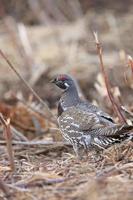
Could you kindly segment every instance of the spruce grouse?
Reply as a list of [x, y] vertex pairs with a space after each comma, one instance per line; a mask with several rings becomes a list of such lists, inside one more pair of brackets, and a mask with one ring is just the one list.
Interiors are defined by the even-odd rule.
[[83, 147], [85, 151], [92, 148], [96, 150], [104, 149], [114, 144], [125, 140], [131, 137], [130, 133], [133, 128], [133, 126], [124, 124], [122, 125], [117, 125], [109, 115], [101, 110], [97, 107], [89, 102], [81, 100], [79, 97], [75, 82], [70, 76], [65, 74], [57, 75], [52, 82], [64, 91], [63, 92], [58, 104], [58, 119], [59, 127], [64, 138], [69, 141], [72, 145], [75, 152], [78, 157], [78, 152], [79, 148]]

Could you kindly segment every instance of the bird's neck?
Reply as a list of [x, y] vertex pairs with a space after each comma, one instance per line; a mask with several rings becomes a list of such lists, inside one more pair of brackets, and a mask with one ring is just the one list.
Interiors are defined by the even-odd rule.
[[78, 92], [75, 86], [73, 86], [69, 87], [65, 92], [64, 91], [60, 99], [58, 107], [58, 115], [59, 115], [68, 108], [74, 106], [75, 106], [80, 102], [80, 98], [79, 97]]

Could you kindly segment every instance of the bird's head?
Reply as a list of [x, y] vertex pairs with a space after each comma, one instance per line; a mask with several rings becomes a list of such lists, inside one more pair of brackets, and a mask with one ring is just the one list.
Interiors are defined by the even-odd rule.
[[51, 82], [55, 84], [60, 88], [64, 90], [66, 90], [70, 87], [74, 85], [74, 81], [73, 80], [69, 75], [64, 74], [60, 74], [56, 76]]

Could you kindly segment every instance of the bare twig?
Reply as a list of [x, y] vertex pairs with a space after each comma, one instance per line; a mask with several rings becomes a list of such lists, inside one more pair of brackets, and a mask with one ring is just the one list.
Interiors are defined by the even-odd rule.
[[133, 59], [129, 54], [128, 56], [128, 64], [130, 68], [131, 66], [132, 76], [133, 74]]
[[133, 113], [128, 110], [128, 109], [123, 106], [121, 106], [121, 108], [129, 117], [129, 118], [133, 119]]
[[9, 188], [0, 178], [0, 188], [3, 192], [4, 193], [6, 198], [10, 200], [12, 199], [12, 198], [10, 194]]
[[[22, 145], [29, 146], [33, 146], [37, 145], [38, 146], [43, 145], [44, 146], [55, 145], [59, 146], [57, 145], [62, 146], [66, 145], [70, 146], [71, 145], [66, 142], [61, 142], [47, 141], [37, 140], [39, 141], [12, 141], [12, 144], [15, 145]], [[7, 143], [4, 141], [0, 141], [1, 146], [2, 145], [5, 145]]]
[[102, 47], [99, 41], [98, 36], [96, 32], [94, 32], [95, 41], [96, 43], [97, 51], [99, 56], [101, 71], [103, 75], [107, 91], [108, 95], [113, 107], [114, 113], [115, 111], [121, 123], [122, 122], [127, 123], [126, 120], [121, 112], [120, 108], [119, 107], [115, 101], [115, 100], [111, 91], [111, 89], [109, 81], [107, 75], [105, 71], [105, 69], [102, 56]]
[[10, 126], [11, 128], [13, 138], [20, 141], [28, 141], [28, 140], [22, 133], [17, 130], [12, 126]]
[[67, 178], [69, 177], [64, 178], [66, 177], [60, 178], [62, 177], [58, 178], [51, 178], [37, 177], [33, 177], [33, 181], [31, 177], [31, 180], [25, 180], [22, 182], [21, 180], [21, 183], [16, 183], [15, 186], [20, 187], [27, 187], [27, 188], [40, 186], [41, 184], [41, 186], [44, 185], [51, 185], [59, 183], [62, 183], [69, 180], [69, 182], [71, 178], [72, 180], [72, 177], [70, 178], [71, 177]]
[[7, 147], [8, 154], [10, 163], [10, 165], [13, 172], [15, 168], [14, 159], [12, 144], [12, 135], [10, 127], [10, 119], [6, 119], [8, 120], [6, 121], [1, 113], [0, 114], [0, 118], [1, 122], [4, 126], [4, 129], [3, 134], [5, 138]]
[[57, 120], [55, 118], [47, 105], [37, 94], [30, 86], [26, 81], [19, 73], [15, 68], [13, 65], [8, 59], [5, 55], [2, 50], [0, 50], [0, 54], [8, 64], [8, 65], [15, 73], [24, 84], [36, 98], [44, 107], [46, 111], [46, 114], [44, 114], [47, 119], [56, 124], [57, 124]]

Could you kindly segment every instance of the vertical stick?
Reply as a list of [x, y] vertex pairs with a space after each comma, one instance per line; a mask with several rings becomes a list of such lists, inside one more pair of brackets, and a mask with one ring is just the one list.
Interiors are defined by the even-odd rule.
[[111, 89], [107, 75], [105, 71], [105, 69], [102, 56], [102, 47], [98, 39], [98, 36], [96, 32], [94, 32], [94, 35], [96, 43], [97, 51], [99, 56], [101, 71], [103, 75], [107, 91], [108, 95], [113, 107], [114, 112], [116, 113], [121, 123], [127, 123], [126, 120], [121, 112], [120, 108], [119, 107], [115, 101], [115, 100], [111, 91]]
[[12, 172], [13, 171], [15, 170], [14, 157], [12, 145], [12, 135], [10, 127], [10, 119], [7, 119], [7, 121], [5, 120], [2, 114], [0, 114], [0, 119], [3, 125], [4, 125], [4, 129], [3, 134], [5, 138], [7, 146], [7, 150], [10, 164], [11, 168]]
[[133, 76], [133, 59], [129, 54], [128, 56], [128, 64], [131, 69], [132, 73]]
[[1, 49], [0, 50], [0, 54], [4, 59], [7, 63], [8, 65], [14, 72], [17, 76], [29, 90], [44, 107], [46, 111], [45, 116], [45, 117], [51, 121], [52, 122], [56, 124], [57, 124], [57, 120], [55, 118], [47, 105], [38, 95], [33, 89], [19, 73], [13, 65], [8, 59], [5, 55]]

